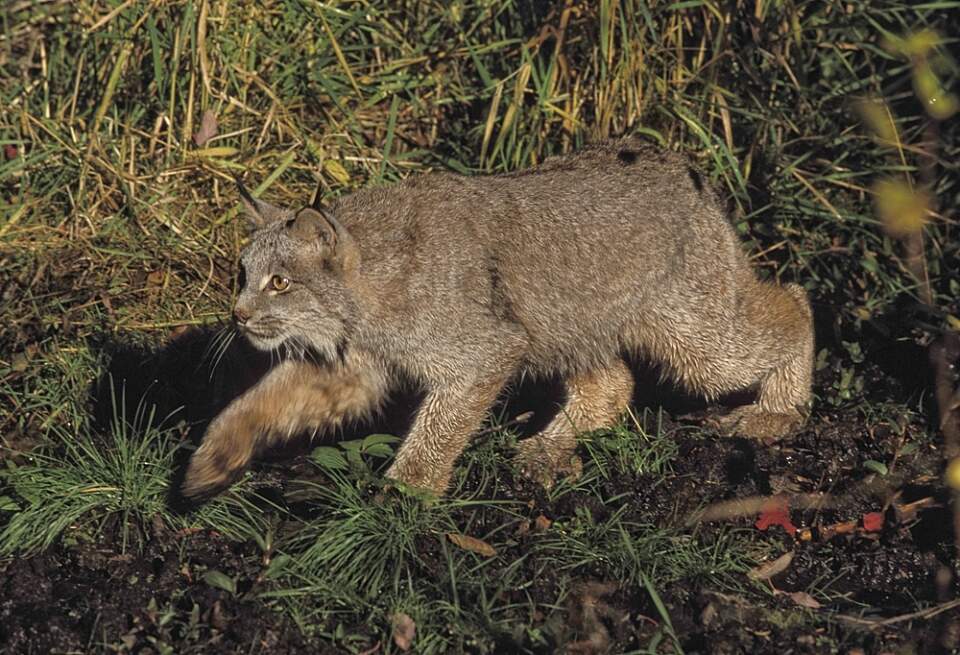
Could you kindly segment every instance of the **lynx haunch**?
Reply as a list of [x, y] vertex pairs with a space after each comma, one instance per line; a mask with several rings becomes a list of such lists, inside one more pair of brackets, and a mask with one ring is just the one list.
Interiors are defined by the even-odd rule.
[[758, 281], [715, 196], [683, 157], [633, 139], [602, 143], [515, 174], [469, 177], [438, 173], [414, 177], [394, 186], [366, 189], [340, 199], [326, 209], [282, 210], [245, 195], [244, 202], [256, 229], [241, 258], [247, 280], [234, 309], [237, 326], [255, 347], [284, 354], [281, 362], [212, 421], [187, 470], [182, 492], [189, 497], [212, 495], [229, 484], [260, 451], [309, 430], [322, 434], [377, 408], [400, 376], [421, 385], [426, 396], [386, 476], [440, 494], [445, 493], [455, 462], [507, 382], [518, 373], [562, 376], [568, 391], [562, 409], [540, 433], [520, 442], [517, 456], [525, 470], [544, 479], [571, 469], [576, 433], [608, 426], [626, 410], [635, 382], [625, 359], [635, 355], [651, 360], [687, 389], [710, 399], [741, 389], [757, 388], [756, 400], [721, 419], [730, 432], [759, 437], [779, 437], [799, 423], [810, 396], [813, 349], [812, 314], [803, 288]]

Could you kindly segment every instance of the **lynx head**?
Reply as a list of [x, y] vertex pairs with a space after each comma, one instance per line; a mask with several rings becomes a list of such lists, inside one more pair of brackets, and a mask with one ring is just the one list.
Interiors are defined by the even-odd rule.
[[266, 351], [282, 349], [280, 353], [302, 358], [310, 354], [318, 354], [330, 362], [340, 356], [349, 339], [357, 306], [348, 283], [359, 261], [359, 254], [353, 239], [343, 226], [328, 212], [310, 207], [296, 210], [278, 208], [251, 197], [241, 185], [241, 194], [246, 213], [255, 230], [241, 256], [241, 290], [234, 309], [234, 317], [240, 330], [256, 348]]

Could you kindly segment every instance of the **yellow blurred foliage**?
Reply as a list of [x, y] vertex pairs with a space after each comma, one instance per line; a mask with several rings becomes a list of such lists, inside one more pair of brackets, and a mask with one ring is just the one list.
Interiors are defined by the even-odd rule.
[[914, 88], [919, 98], [930, 115], [939, 120], [949, 119], [958, 109], [960, 103], [955, 95], [946, 91], [927, 60], [922, 60], [914, 66]]
[[937, 120], [944, 120], [950, 117], [960, 109], [960, 101], [956, 96], [945, 89], [930, 62], [938, 56], [935, 50], [943, 44], [944, 39], [936, 30], [924, 29], [912, 33], [903, 38], [894, 36], [885, 37], [882, 44], [887, 50], [901, 55], [913, 61], [913, 78], [915, 91], [930, 115]]
[[878, 215], [884, 228], [891, 236], [900, 237], [906, 236], [921, 230], [927, 221], [927, 216], [930, 204], [930, 200], [928, 195], [911, 187], [905, 180], [887, 178], [879, 181], [873, 187], [874, 199]]
[[882, 44], [886, 50], [898, 53], [907, 57], [924, 57], [932, 50], [940, 45], [943, 41], [942, 37], [936, 30], [924, 29], [909, 34], [905, 37], [898, 37], [890, 34], [883, 39]]
[[932, 29], [922, 29], [908, 35], [904, 41], [903, 46], [903, 53], [909, 56], [925, 56], [932, 50], [942, 44], [943, 39], [937, 31]]
[[876, 134], [883, 141], [893, 144], [899, 142], [898, 132], [891, 113], [884, 101], [878, 99], [860, 100], [855, 106], [862, 119]]
[[953, 458], [948, 465], [945, 474], [945, 480], [948, 486], [955, 490], [960, 490], [960, 458]]

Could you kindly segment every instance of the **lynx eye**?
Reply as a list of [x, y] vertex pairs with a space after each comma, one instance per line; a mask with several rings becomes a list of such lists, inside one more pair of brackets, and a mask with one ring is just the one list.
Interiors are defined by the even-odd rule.
[[284, 291], [288, 289], [290, 285], [290, 281], [288, 278], [278, 275], [274, 275], [270, 281], [270, 286], [272, 290], [280, 292]]

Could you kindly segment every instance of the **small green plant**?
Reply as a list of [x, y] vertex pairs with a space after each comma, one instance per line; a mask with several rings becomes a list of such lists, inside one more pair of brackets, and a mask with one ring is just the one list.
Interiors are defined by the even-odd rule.
[[371, 480], [383, 467], [384, 462], [392, 456], [394, 452], [393, 445], [402, 440], [398, 437], [386, 434], [372, 434], [360, 439], [339, 442], [334, 446], [319, 446], [311, 452], [310, 459], [322, 470], [329, 472], [339, 472], [350, 471]]
[[237, 591], [236, 579], [216, 569], [210, 569], [204, 573], [203, 578], [206, 583], [210, 586], [225, 591], [231, 595], [236, 595]]
[[[865, 379], [862, 373], [861, 366], [865, 360], [865, 355], [859, 342], [841, 341], [846, 356], [837, 359], [833, 366], [834, 378], [827, 394], [821, 394], [821, 399], [833, 406], [842, 406], [850, 403], [863, 395], [865, 386]], [[817, 369], [822, 369], [830, 365], [827, 361], [825, 352], [821, 351], [818, 357]]]

